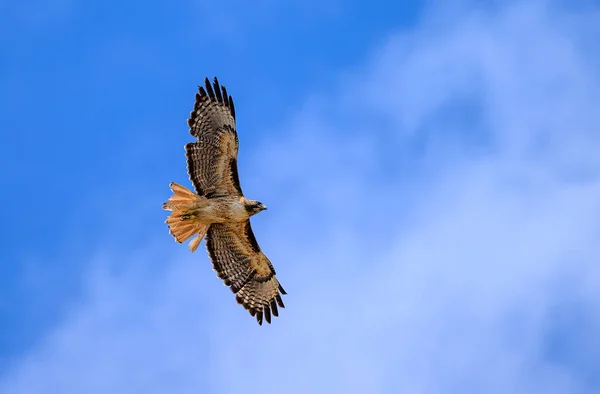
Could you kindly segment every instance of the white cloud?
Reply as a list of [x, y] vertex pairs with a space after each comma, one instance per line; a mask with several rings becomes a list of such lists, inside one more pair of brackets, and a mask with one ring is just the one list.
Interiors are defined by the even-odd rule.
[[[163, 277], [142, 277], [140, 268], [116, 277], [93, 271], [89, 296], [4, 378], [0, 393], [62, 392], [248, 392], [571, 393], [596, 393], [598, 382], [589, 371], [600, 362], [598, 341], [584, 335], [600, 330], [600, 267], [600, 224], [599, 114], [593, 106], [600, 101], [600, 75], [593, 67], [597, 54], [587, 52], [581, 33], [597, 22], [553, 7], [534, 4], [487, 12], [466, 12], [450, 23], [435, 15], [425, 20], [416, 30], [390, 38], [363, 68], [344, 75], [338, 91], [315, 98], [287, 124], [277, 129], [276, 139], [262, 142], [243, 174], [246, 194], [263, 199], [271, 209], [254, 220], [258, 240], [275, 265], [289, 294], [284, 300], [288, 306], [270, 326], [258, 327], [214, 276], [205, 255], [191, 255], [181, 248]], [[578, 304], [578, 320], [556, 338], [565, 323], [560, 312]], [[578, 349], [575, 356], [551, 349], [556, 340]], [[150, 253], [134, 258], [142, 262], [157, 259]]]

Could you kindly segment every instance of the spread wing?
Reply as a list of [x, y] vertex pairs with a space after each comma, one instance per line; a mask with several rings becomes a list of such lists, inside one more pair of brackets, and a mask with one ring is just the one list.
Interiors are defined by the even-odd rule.
[[249, 221], [238, 223], [216, 223], [211, 225], [206, 236], [207, 249], [218, 277], [224, 280], [225, 284], [236, 294], [236, 300], [248, 310], [252, 316], [256, 316], [258, 323], [262, 326], [263, 316], [267, 322], [271, 324], [271, 314], [278, 316], [278, 306], [284, 308], [284, 304], [280, 295], [287, 294], [276, 278], [276, 272], [268, 258], [261, 250], [254, 235]]
[[212, 86], [206, 77], [205, 87], [199, 86], [199, 91], [196, 95], [195, 105], [188, 121], [190, 128], [190, 134], [197, 138], [196, 142], [189, 143], [185, 146], [188, 171], [190, 179], [199, 195], [223, 194], [243, 196], [239, 180], [237, 167], [238, 139], [235, 123], [235, 111], [233, 101], [224, 86], [220, 86], [216, 77]]

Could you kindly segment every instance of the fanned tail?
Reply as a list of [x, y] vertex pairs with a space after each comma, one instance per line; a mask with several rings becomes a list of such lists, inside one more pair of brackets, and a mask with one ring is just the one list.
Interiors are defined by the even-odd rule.
[[189, 215], [188, 211], [194, 208], [202, 198], [187, 188], [176, 183], [172, 182], [170, 187], [174, 194], [163, 204], [162, 208], [173, 212], [167, 218], [165, 222], [168, 225], [170, 232], [178, 243], [183, 243], [191, 237], [198, 235], [190, 241], [189, 246], [190, 251], [194, 252], [198, 247], [205, 234], [208, 229], [209, 225], [203, 223]]

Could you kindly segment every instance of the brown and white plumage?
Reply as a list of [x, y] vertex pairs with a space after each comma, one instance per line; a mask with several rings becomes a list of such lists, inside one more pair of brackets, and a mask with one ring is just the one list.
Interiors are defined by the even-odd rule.
[[238, 143], [235, 120], [235, 112], [232, 98], [215, 77], [212, 86], [207, 78], [204, 87], [200, 86], [193, 109], [188, 120], [190, 132], [197, 140], [185, 146], [188, 172], [196, 193], [180, 185], [171, 183], [173, 195], [162, 207], [172, 211], [166, 221], [175, 240], [181, 243], [195, 235], [189, 246], [192, 251], [196, 250], [202, 238], [206, 235], [206, 247], [218, 277], [236, 294], [236, 300], [262, 324], [263, 318], [270, 324], [272, 315], [278, 317], [278, 307], [284, 307], [281, 295], [286, 293], [276, 278], [276, 272], [269, 260], [259, 247], [250, 224], [249, 217], [267, 208], [262, 203], [244, 198], [240, 184], [237, 165]]

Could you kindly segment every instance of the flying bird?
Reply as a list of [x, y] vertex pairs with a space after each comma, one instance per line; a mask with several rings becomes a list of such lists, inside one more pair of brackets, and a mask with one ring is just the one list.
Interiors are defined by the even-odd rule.
[[170, 184], [173, 195], [163, 205], [163, 209], [172, 211], [166, 220], [170, 232], [178, 243], [182, 243], [193, 237], [188, 248], [194, 253], [205, 236], [207, 251], [217, 275], [234, 293], [238, 302], [262, 325], [263, 318], [271, 324], [271, 315], [278, 316], [278, 307], [285, 308], [281, 296], [287, 294], [277, 279], [274, 267], [258, 245], [250, 223], [250, 217], [268, 208], [262, 202], [245, 198], [240, 185], [237, 165], [238, 145], [234, 104], [224, 85], [220, 86], [216, 76], [213, 84], [206, 78], [205, 87], [199, 86], [194, 107], [187, 122], [190, 128], [189, 133], [197, 139], [185, 145], [188, 174], [196, 193], [174, 182]]

